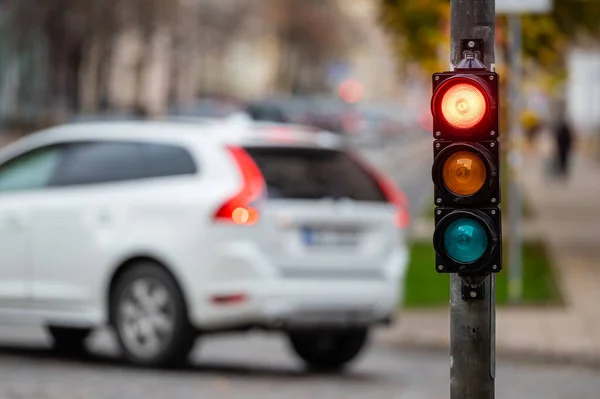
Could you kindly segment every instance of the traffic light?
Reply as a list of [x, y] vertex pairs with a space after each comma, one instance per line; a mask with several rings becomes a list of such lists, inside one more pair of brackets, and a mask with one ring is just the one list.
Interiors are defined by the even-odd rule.
[[431, 111], [433, 116], [434, 154], [432, 178], [434, 184], [435, 218], [434, 247], [436, 254], [436, 271], [440, 273], [457, 273], [469, 281], [481, 280], [489, 274], [502, 271], [502, 259], [501, 214], [498, 206], [501, 199], [500, 192], [499, 149], [498, 74], [490, 71], [471, 53], [451, 72], [434, 73], [433, 78], [433, 93], [431, 103]]

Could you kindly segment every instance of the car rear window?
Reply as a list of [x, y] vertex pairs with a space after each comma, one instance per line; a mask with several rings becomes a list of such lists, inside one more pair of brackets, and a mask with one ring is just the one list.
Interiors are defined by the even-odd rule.
[[280, 199], [316, 199], [331, 198], [335, 199], [348, 198], [356, 201], [387, 202], [376, 181], [358, 164], [344, 152], [332, 150], [288, 148], [262, 148], [252, 147], [246, 149], [261, 170], [266, 180], [269, 198]]

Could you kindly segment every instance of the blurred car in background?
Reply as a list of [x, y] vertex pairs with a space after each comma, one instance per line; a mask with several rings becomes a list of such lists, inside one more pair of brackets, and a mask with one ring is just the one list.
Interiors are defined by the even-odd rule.
[[246, 330], [260, 328], [286, 333], [296, 354], [312, 367], [339, 370], [362, 351], [372, 326], [390, 322], [401, 299], [408, 255], [403, 231], [408, 222], [407, 200], [391, 181], [346, 150], [338, 136], [287, 125], [214, 121], [202, 123], [129, 121], [67, 124], [33, 134], [0, 151], [0, 314], [3, 319], [41, 323], [47, 327], [57, 350], [79, 352], [92, 329], [107, 324], [114, 328], [124, 357], [136, 365], [154, 366], [170, 364], [185, 359], [199, 334]]
[[375, 144], [382, 144], [391, 139], [394, 133], [394, 127], [392, 121], [388, 118], [375, 110], [366, 108], [368, 109], [360, 109], [360, 116], [354, 136], [362, 143]]
[[272, 100], [258, 100], [258, 101], [250, 101], [246, 107], [246, 112], [252, 120], [259, 121], [263, 121], [283, 123], [292, 122], [301, 122], [299, 121], [293, 121], [293, 116], [290, 104], [285, 104], [285, 103]]
[[207, 96], [196, 99], [192, 104], [190, 104], [183, 106], [173, 107], [169, 110], [169, 114], [172, 115], [190, 117], [215, 118], [226, 118], [236, 114], [245, 113], [245, 105], [242, 101], [228, 97], [218, 96]]
[[402, 139], [407, 132], [415, 131], [415, 126], [416, 116], [411, 114], [402, 104], [386, 103], [374, 103], [368, 102], [359, 104], [358, 111], [360, 116], [358, 125], [355, 135], [358, 141], [362, 143], [377, 144], [384, 144], [396, 140]]
[[297, 96], [283, 97], [267, 98], [250, 102], [247, 109], [254, 120], [261, 121], [284, 122], [314, 127], [334, 133], [349, 135], [354, 133], [357, 127], [359, 116], [354, 106], [346, 103], [339, 98], [323, 96]]
[[310, 124], [319, 128], [341, 134], [352, 135], [356, 133], [357, 126], [360, 116], [354, 106], [345, 102], [339, 98], [322, 96], [306, 97], [306, 100], [311, 106], [308, 112]]

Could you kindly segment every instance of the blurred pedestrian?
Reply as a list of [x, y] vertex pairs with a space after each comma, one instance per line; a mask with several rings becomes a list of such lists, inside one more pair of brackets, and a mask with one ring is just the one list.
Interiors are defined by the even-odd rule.
[[570, 156], [574, 140], [572, 130], [567, 121], [566, 118], [561, 118], [558, 123], [555, 131], [556, 145], [556, 173], [559, 178], [565, 178], [568, 176]]

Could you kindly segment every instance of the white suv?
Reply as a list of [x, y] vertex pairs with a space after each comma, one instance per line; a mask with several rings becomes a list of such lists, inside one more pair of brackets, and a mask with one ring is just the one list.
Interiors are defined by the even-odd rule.
[[164, 365], [185, 359], [198, 334], [263, 328], [288, 333], [293, 350], [311, 367], [339, 369], [356, 357], [366, 342], [369, 326], [390, 322], [400, 300], [408, 255], [402, 231], [407, 221], [406, 201], [392, 183], [349, 154], [337, 136], [285, 125], [220, 122], [191, 123], [163, 122], [101, 122], [64, 125], [30, 135], [0, 151], [0, 319], [47, 325], [58, 350], [79, 351], [92, 328], [108, 324], [114, 327], [125, 357], [134, 364], [152, 366]]

